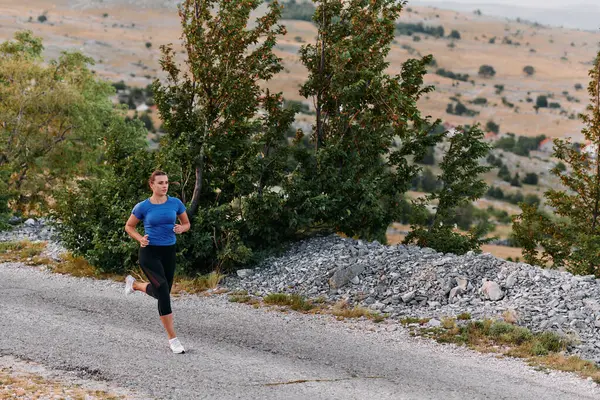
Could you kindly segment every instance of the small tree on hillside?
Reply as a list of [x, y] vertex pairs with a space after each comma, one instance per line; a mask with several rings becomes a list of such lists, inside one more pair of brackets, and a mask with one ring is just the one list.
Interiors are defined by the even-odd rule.
[[479, 76], [483, 77], [484, 78], [490, 78], [494, 76], [495, 76], [496, 72], [494, 68], [492, 66], [488, 65], [481, 65], [478, 72]]
[[523, 71], [526, 75], [531, 76], [535, 73], [535, 68], [532, 66], [528, 65], [523, 68]]
[[600, 210], [600, 124], [600, 52], [596, 59], [594, 68], [590, 72], [591, 81], [588, 88], [591, 102], [587, 109], [588, 114], [580, 116], [586, 125], [582, 132], [593, 150], [591, 153], [579, 151], [567, 140], [555, 139], [555, 151], [554, 156], [569, 166], [569, 173], [557, 166], [551, 172], [559, 178], [567, 190], [551, 189], [545, 193], [546, 202], [553, 210], [556, 216], [552, 218], [537, 210], [537, 205], [521, 205], [522, 213], [514, 219], [513, 229], [515, 237], [523, 248], [525, 261], [543, 266], [550, 264], [554, 267], [566, 267], [568, 271], [577, 274], [593, 274], [600, 277]]
[[[440, 165], [442, 172], [438, 179], [440, 188], [429, 195], [414, 202], [413, 220], [411, 226], [411, 231], [405, 239], [404, 243], [414, 243], [420, 246], [432, 248], [442, 252], [452, 252], [458, 254], [463, 254], [471, 250], [478, 251], [480, 246], [487, 241], [481, 238], [487, 231], [487, 224], [483, 224], [472, 229], [466, 234], [461, 234], [453, 230], [454, 226], [451, 221], [455, 220], [457, 210], [486, 194], [487, 186], [481, 176], [492, 167], [480, 165], [480, 160], [488, 155], [490, 146], [483, 141], [484, 134], [479, 127], [475, 126], [468, 129], [459, 128], [449, 140], [449, 147]], [[438, 201], [435, 214], [430, 218], [427, 208], [434, 200]]]

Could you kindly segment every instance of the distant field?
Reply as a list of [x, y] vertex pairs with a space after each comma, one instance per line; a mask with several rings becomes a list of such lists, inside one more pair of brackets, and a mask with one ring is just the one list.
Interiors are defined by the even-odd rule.
[[[581, 123], [568, 117], [584, 110], [587, 99], [585, 91], [575, 91], [574, 85], [578, 83], [587, 86], [589, 64], [596, 55], [600, 34], [559, 28], [548, 28], [467, 13], [408, 5], [399, 21], [444, 27], [446, 35], [453, 29], [460, 33], [460, 41], [419, 34], [419, 42], [408, 36], [398, 36], [389, 57], [389, 73], [399, 73], [402, 62], [411, 57], [433, 54], [439, 67], [456, 73], [467, 74], [475, 83], [453, 81], [432, 73], [427, 76], [426, 83], [436, 85], [436, 92], [422, 99], [421, 106], [424, 113], [457, 124], [468, 124], [493, 120], [500, 125], [501, 131], [525, 135], [545, 134], [552, 137], [574, 136], [580, 138]], [[125, 80], [130, 84], [144, 86], [161, 74], [158, 62], [160, 55], [159, 46], [168, 43], [178, 44], [180, 33], [178, 16], [174, 7], [162, 8], [163, 0], [142, 1], [124, 0], [30, 0], [23, 2], [0, 0], [0, 38], [7, 39], [18, 29], [30, 29], [44, 38], [48, 56], [56, 56], [61, 50], [76, 49], [96, 58], [96, 73], [111, 80]], [[289, 33], [280, 39], [276, 51], [283, 59], [286, 70], [267, 84], [271, 89], [283, 92], [289, 99], [302, 100], [297, 90], [307, 77], [306, 69], [299, 63], [298, 50], [303, 43], [314, 41], [317, 29], [308, 21], [284, 20]], [[488, 106], [468, 106], [481, 113], [475, 118], [450, 115], [445, 112], [450, 97], [458, 97], [466, 104], [477, 97], [486, 97]], [[560, 103], [565, 115], [560, 115], [561, 110], [541, 109], [537, 114], [526, 97], [534, 98], [540, 94], [554, 95], [553, 101]], [[485, 64], [493, 66], [497, 73], [492, 79], [477, 77], [479, 67]], [[522, 72], [525, 65], [534, 66], [535, 75], [528, 77]], [[504, 91], [499, 95], [495, 93], [494, 85], [504, 85]], [[47, 15], [47, 23], [36, 22], [39, 15]], [[515, 107], [503, 105], [502, 96]], [[488, 43], [495, 36], [495, 44]], [[501, 44], [509, 40], [514, 44]], [[264, 4], [258, 12], [264, 12]]]

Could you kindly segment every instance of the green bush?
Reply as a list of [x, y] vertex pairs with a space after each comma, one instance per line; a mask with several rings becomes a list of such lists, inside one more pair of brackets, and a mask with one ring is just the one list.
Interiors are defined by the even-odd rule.
[[436, 37], [444, 37], [444, 28], [441, 26], [427, 26], [422, 23], [416, 23], [418, 24], [410, 23], [396, 23], [396, 30], [397, 34], [402, 35], [406, 35], [410, 36], [416, 33], [427, 34]]
[[548, 100], [547, 96], [543, 95], [539, 95], [536, 99], [536, 106], [539, 108], [544, 108], [548, 107]]
[[452, 30], [448, 37], [452, 39], [457, 39], [457, 40], [461, 39], [461, 35], [460, 35], [459, 31], [455, 30]]
[[494, 76], [495, 76], [496, 72], [494, 68], [492, 66], [488, 65], [481, 65], [478, 72], [479, 76], [486, 78], [490, 78]]
[[493, 121], [491, 120], [486, 123], [486, 130], [490, 132], [493, 132], [497, 134], [499, 133], [499, 125]]
[[529, 76], [532, 76], [535, 72], [535, 68], [532, 66], [528, 65], [523, 68], [523, 72]]
[[467, 82], [469, 78], [469, 74], [462, 74], [458, 73], [458, 74], [451, 71], [446, 70], [443, 68], [438, 68], [435, 73], [438, 75], [446, 77], [452, 79]]
[[527, 173], [525, 177], [523, 179], [523, 183], [533, 185], [537, 185], [539, 179], [537, 174], [535, 173]]
[[283, 3], [283, 9], [281, 14], [281, 18], [284, 19], [295, 20], [312, 21], [315, 10], [315, 7], [312, 2], [305, 1], [297, 2], [294, 0], [290, 0]]

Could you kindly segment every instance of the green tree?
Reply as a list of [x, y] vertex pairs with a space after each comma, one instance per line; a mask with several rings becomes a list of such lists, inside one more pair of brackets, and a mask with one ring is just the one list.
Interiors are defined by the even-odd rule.
[[495, 76], [496, 72], [495, 70], [492, 66], [488, 65], [481, 65], [478, 72], [479, 76], [483, 77], [484, 78], [491, 78], [491, 77]]
[[525, 177], [523, 179], [523, 183], [533, 185], [537, 185], [539, 180], [539, 178], [537, 174], [535, 173], [527, 173]]
[[285, 28], [278, 24], [282, 7], [275, 1], [270, 3], [266, 12], [251, 25], [249, 15], [261, 5], [262, 1], [186, 0], [180, 4], [183, 47], [186, 51], [185, 66], [181, 67], [176, 60], [176, 53], [171, 45], [162, 46], [161, 65], [168, 75], [165, 83], [155, 82], [153, 86], [155, 100], [164, 123], [165, 139], [161, 145], [160, 164], [170, 175], [171, 179], [181, 183], [180, 194], [182, 201], [189, 203], [188, 212], [192, 219], [192, 230], [181, 242], [187, 266], [197, 269], [211, 268], [248, 261], [254, 246], [275, 246], [286, 233], [294, 229], [293, 223], [286, 223], [286, 215], [294, 215], [284, 207], [284, 194], [276, 191], [285, 176], [288, 158], [286, 136], [295, 113], [294, 109], [284, 109], [282, 95], [261, 88], [261, 83], [269, 80], [282, 69], [281, 61], [273, 52], [277, 36], [285, 33]]
[[539, 108], [544, 108], [548, 107], [548, 101], [547, 96], [543, 95], [539, 95], [536, 99], [536, 106]]
[[490, 132], [499, 133], [499, 125], [493, 121], [491, 120], [486, 123], [486, 130]]
[[452, 30], [448, 37], [452, 39], [461, 39], [461, 35], [460, 35], [459, 31], [455, 30]]
[[532, 66], [528, 65], [523, 68], [523, 72], [527, 75], [530, 76], [534, 75], [535, 71], [535, 68]]
[[[391, 76], [386, 73], [389, 65], [386, 59], [394, 36], [395, 24], [403, 5], [391, 0], [375, 0], [367, 3], [361, 0], [318, 1], [314, 21], [317, 27], [317, 43], [304, 45], [300, 51], [301, 60], [309, 72], [308, 81], [301, 87], [301, 95], [311, 100], [316, 108], [316, 121], [311, 139], [313, 148], [298, 157], [302, 168], [293, 175], [287, 190], [290, 196], [289, 205], [310, 219], [311, 223], [329, 231], [339, 231], [348, 235], [384, 241], [387, 226], [400, 217], [399, 201], [420, 169], [411, 159], [421, 159], [429, 146], [435, 144], [441, 136], [432, 132], [431, 122], [421, 116], [416, 104], [418, 99], [433, 88], [423, 86], [423, 76], [431, 59], [430, 55], [420, 60], [410, 59], [403, 64], [400, 75]], [[393, 149], [394, 138], [399, 138], [401, 145]]]
[[42, 41], [27, 30], [15, 34], [14, 40], [0, 44], [0, 155], [0, 192], [5, 193], [14, 208], [25, 210], [45, 205], [53, 188], [70, 181], [74, 175], [83, 176], [97, 165], [97, 148], [113, 113], [113, 107], [109, 97], [114, 91], [110, 84], [97, 80], [89, 69], [92, 60], [79, 53], [64, 52], [58, 59], [44, 63], [41, 57]]
[[[487, 241], [481, 238], [487, 231], [488, 223], [480, 224], [473, 228], [466, 234], [457, 233], [453, 229], [456, 211], [482, 196], [487, 191], [487, 186], [480, 176], [492, 167], [480, 165], [480, 159], [486, 157], [490, 149], [489, 145], [483, 141], [484, 134], [477, 125], [468, 129], [459, 128], [455, 134], [449, 139], [449, 147], [440, 165], [442, 172], [438, 179], [441, 187], [433, 193], [414, 202], [413, 209], [414, 218], [411, 225], [411, 231], [406, 237], [404, 243], [415, 243], [420, 246], [430, 247], [443, 252], [452, 252], [458, 254], [463, 254], [471, 250], [478, 251], [480, 246]], [[431, 204], [435, 199], [438, 203], [433, 218], [428, 217], [427, 205]]]
[[[524, 257], [527, 262], [544, 266], [563, 267], [574, 274], [593, 274], [600, 277], [600, 255], [597, 250], [600, 245], [600, 158], [585, 152], [578, 151], [569, 140], [555, 139], [555, 151], [554, 156], [570, 167], [568, 173], [557, 165], [551, 172], [561, 180], [566, 189], [551, 189], [545, 192], [546, 203], [554, 212], [555, 216], [551, 217], [539, 211], [536, 205], [521, 205], [522, 213], [514, 219], [513, 230], [518, 242], [524, 249]], [[586, 126], [582, 131], [586, 139], [590, 141], [597, 155], [600, 145], [600, 52], [590, 73], [591, 81], [588, 88], [591, 101], [587, 108], [588, 114], [581, 116]]]

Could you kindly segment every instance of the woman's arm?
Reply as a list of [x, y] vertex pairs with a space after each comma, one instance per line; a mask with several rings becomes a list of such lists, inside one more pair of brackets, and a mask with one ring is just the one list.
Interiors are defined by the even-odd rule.
[[190, 223], [189, 219], [186, 212], [184, 212], [178, 216], [179, 220], [182, 224], [176, 224], [173, 229], [173, 230], [176, 234], [180, 234], [185, 232], [189, 230], [191, 226]]
[[145, 247], [149, 244], [148, 235], [143, 236], [136, 230], [136, 226], [140, 220], [132, 214], [131, 214], [125, 226], [125, 230], [129, 236], [136, 240], [140, 243], [141, 247]]

